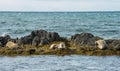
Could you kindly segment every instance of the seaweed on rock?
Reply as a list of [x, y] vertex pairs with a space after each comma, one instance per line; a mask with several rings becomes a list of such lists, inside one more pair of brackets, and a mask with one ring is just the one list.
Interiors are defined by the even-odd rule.
[[[103, 38], [96, 36], [94, 36], [94, 35], [90, 33], [86, 33], [76, 34], [72, 36], [71, 35], [71, 39], [68, 39], [64, 37], [60, 37], [58, 33], [54, 32], [48, 32], [44, 30], [34, 30], [36, 31], [32, 31], [31, 34], [17, 39], [14, 39], [15, 42], [14, 43], [18, 44], [20, 48], [10, 49], [6, 47], [5, 46], [7, 42], [12, 40], [13, 39], [9, 37], [11, 36], [0, 37], [0, 55], [2, 56], [6, 55], [9, 56], [26, 55], [61, 55], [61, 56], [74, 54], [81, 55], [90, 55], [101, 56], [112, 55], [116, 55], [120, 56], [120, 40], [114, 40], [116, 39], [108, 40], [110, 39], [106, 40], [105, 40], [107, 44], [107, 49], [103, 50], [99, 49], [96, 45], [95, 47], [95, 41], [100, 39], [104, 39]], [[59, 49], [53, 50], [49, 49], [51, 44], [58, 44], [62, 42], [64, 42], [66, 47], [68, 48], [66, 49]]]

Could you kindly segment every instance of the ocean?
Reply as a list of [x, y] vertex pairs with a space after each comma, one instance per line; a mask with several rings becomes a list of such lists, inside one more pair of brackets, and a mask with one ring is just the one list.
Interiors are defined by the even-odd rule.
[[120, 12], [0, 12], [0, 35], [2, 35], [2, 36], [7, 34], [15, 38], [17, 37], [21, 37], [30, 34], [31, 31], [35, 30], [42, 29], [47, 31], [58, 32], [60, 36], [66, 37], [69, 38], [73, 35], [77, 33], [82, 33], [82, 32], [86, 33], [91, 33], [95, 35], [95, 36], [99, 36], [104, 38], [107, 39], [116, 39], [120, 38]]
[[60, 57], [62, 56], [45, 55], [46, 56], [40, 55], [42, 56], [30, 56], [24, 57], [26, 56], [9, 57], [0, 57], [0, 71], [119, 71], [120, 69], [120, 57], [118, 56], [99, 56], [101, 57], [95, 56], [84, 56], [76, 55], [66, 56]]
[[[77, 33], [83, 33], [81, 32], [88, 33], [92, 33], [93, 35], [102, 37], [106, 39], [120, 39], [120, 12], [0, 12], [0, 36], [9, 35], [13, 38], [25, 36], [31, 33], [31, 31], [36, 30], [42, 29], [47, 31], [54, 32], [58, 32], [60, 36], [66, 37], [69, 38], [73, 35]], [[38, 56], [18, 56], [14, 57], [0, 56], [0, 71], [119, 71], [120, 69], [120, 57], [118, 56], [88, 56], [74, 55], [58, 56], [48, 55], [42, 56], [44, 55], [40, 55]]]

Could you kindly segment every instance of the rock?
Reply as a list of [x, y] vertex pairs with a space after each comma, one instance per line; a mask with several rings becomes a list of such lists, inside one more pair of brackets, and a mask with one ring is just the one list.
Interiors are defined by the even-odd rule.
[[35, 30], [33, 31], [32, 31], [30, 35], [23, 37], [20, 39], [19, 38], [19, 43], [22, 44], [31, 44], [36, 46], [41, 45], [47, 44], [52, 42], [57, 41], [60, 39], [60, 35], [59, 37], [58, 33], [54, 32], [48, 32], [44, 30]]
[[18, 45], [15, 43], [11, 41], [9, 41], [8, 43], [7, 41], [6, 47], [10, 48], [11, 49], [18, 48]]
[[32, 31], [31, 34], [31, 35], [33, 39], [32, 41], [32, 45], [38, 46], [39, 44], [40, 46], [46, 44], [56, 41], [58, 41], [60, 39], [60, 35], [59, 37], [58, 33], [54, 32], [48, 32], [44, 30], [34, 30], [36, 31]]
[[46, 37], [48, 32], [44, 30], [36, 30], [31, 32], [31, 36], [33, 37], [37, 36], [41, 38], [42, 37]]
[[119, 44], [120, 44], [120, 40], [112, 40], [114, 41], [110, 44], [114, 46], [115, 46]]
[[21, 37], [19, 40], [19, 44], [31, 44], [33, 39], [31, 35], [29, 35], [27, 36]]
[[40, 41], [39, 45], [41, 46], [45, 44], [49, 44], [51, 42], [46, 38], [41, 38]]
[[95, 41], [99, 39], [103, 39], [100, 37], [95, 36], [90, 33], [82, 33], [80, 34], [76, 34], [71, 37], [71, 43], [76, 46], [86, 45], [91, 46], [95, 46]]
[[120, 50], [120, 44], [118, 44], [114, 47], [116, 50]]
[[52, 41], [56, 41], [60, 40], [60, 35], [59, 37], [58, 33], [54, 32], [49, 32], [47, 36], [48, 40]]
[[29, 53], [32, 54], [34, 54], [36, 51], [36, 49], [32, 48], [30, 50], [29, 48]]
[[120, 48], [120, 40], [113, 40], [112, 44], [111, 42], [111, 47], [112, 45], [115, 49], [119, 50]]
[[102, 49], [102, 50], [107, 48], [107, 44], [106, 44], [105, 40], [98, 40], [94, 42], [99, 46], [96, 46], [100, 49]]
[[34, 37], [34, 38], [32, 42], [33, 47], [34, 46], [38, 46], [40, 42], [40, 38], [38, 36]]
[[0, 36], [0, 41], [1, 45], [0, 46], [3, 46], [1, 47], [5, 46], [9, 39], [11, 39], [9, 35], [4, 35], [6, 36]]
[[0, 41], [0, 46], [2, 46], [2, 43]]
[[106, 44], [111, 45], [114, 40], [113, 39], [104, 40], [106, 41]]

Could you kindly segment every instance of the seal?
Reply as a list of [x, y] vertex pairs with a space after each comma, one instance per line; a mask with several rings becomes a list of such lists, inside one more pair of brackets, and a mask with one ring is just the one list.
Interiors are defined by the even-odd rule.
[[60, 44], [52, 44], [50, 47], [50, 49], [65, 49], [66, 48], [65, 43], [61, 42]]
[[10, 41], [6, 43], [6, 47], [10, 48], [11, 49], [18, 48], [18, 44], [15, 43], [11, 41]]
[[105, 40], [100, 40], [102, 39], [95, 41], [95, 44], [99, 45], [97, 46], [99, 49], [103, 49], [102, 50], [107, 48], [107, 44], [106, 44]]

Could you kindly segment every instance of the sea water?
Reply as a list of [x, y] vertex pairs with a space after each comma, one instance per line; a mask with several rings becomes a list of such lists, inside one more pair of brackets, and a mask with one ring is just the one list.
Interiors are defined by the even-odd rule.
[[93, 56], [81, 56], [77, 55], [63, 56], [64, 57], [58, 56], [48, 55], [42, 56], [42, 55], [40, 56], [30, 56], [24, 57], [26, 56], [9, 57], [0, 57], [0, 71], [119, 71], [120, 69], [120, 57], [118, 56], [99, 56], [101, 57]]
[[30, 34], [31, 31], [36, 30], [42, 29], [48, 31], [54, 32], [58, 32], [60, 36], [66, 37], [69, 38], [73, 35], [77, 33], [83, 33], [81, 32], [87, 33], [91, 33], [95, 35], [96, 36], [100, 36], [106, 39], [116, 39], [120, 38], [120, 12], [0, 12], [0, 35], [5, 35], [7, 34], [13, 37], [21, 37]]
[[[81, 33], [83, 32], [87, 33], [91, 33], [97, 36], [104, 37], [102, 38], [109, 39], [120, 39], [120, 12], [0, 12], [0, 36], [3, 36], [7, 34], [13, 37], [13, 38], [20, 37], [30, 34], [31, 31], [36, 30], [42, 29], [47, 31], [54, 32], [58, 32], [60, 36], [66, 37], [69, 38], [73, 35], [77, 33]], [[119, 71], [120, 69], [120, 57], [118, 56], [99, 56], [101, 57], [95, 56], [82, 56], [78, 55], [62, 56], [64, 57], [58, 56], [52, 56], [48, 55], [44, 56], [40, 55], [41, 56], [30, 56], [24, 57], [26, 56], [8, 57], [4, 56], [0, 57], [0, 71]]]

